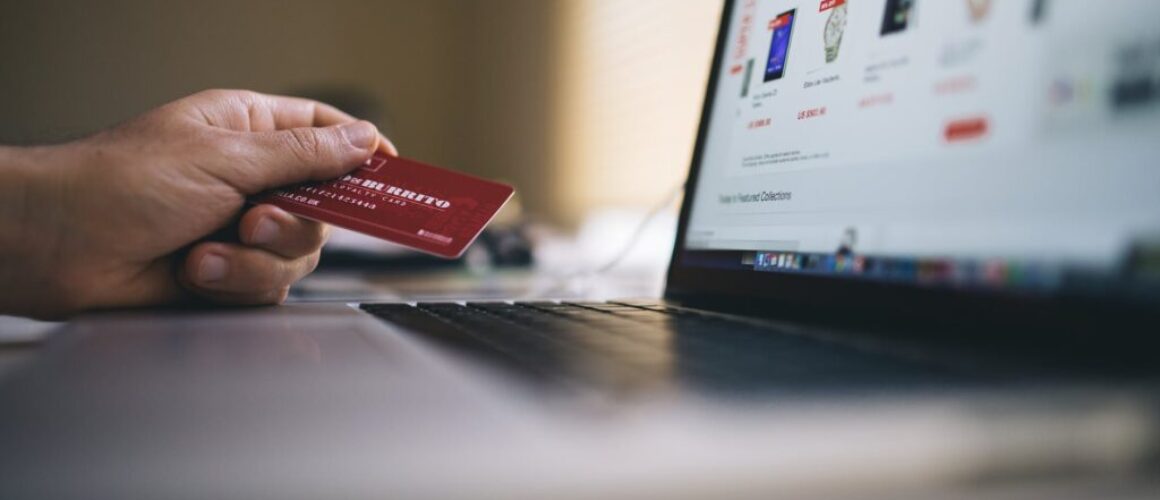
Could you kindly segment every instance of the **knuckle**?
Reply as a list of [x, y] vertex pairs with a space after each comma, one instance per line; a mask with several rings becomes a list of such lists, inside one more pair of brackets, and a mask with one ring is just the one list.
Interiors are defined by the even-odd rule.
[[288, 136], [292, 150], [303, 160], [310, 160], [316, 158], [319, 154], [323, 146], [322, 140], [315, 129], [305, 128], [290, 129]]

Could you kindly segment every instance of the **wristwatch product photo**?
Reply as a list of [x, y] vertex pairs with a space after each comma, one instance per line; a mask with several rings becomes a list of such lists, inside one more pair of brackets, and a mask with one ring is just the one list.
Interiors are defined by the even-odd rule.
[[847, 23], [847, 2], [842, 2], [830, 9], [830, 14], [825, 26], [824, 35], [825, 59], [826, 63], [831, 63], [837, 59], [840, 46]]

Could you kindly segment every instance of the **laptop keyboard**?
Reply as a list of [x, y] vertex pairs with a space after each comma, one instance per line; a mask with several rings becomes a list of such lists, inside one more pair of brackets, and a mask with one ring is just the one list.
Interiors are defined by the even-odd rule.
[[364, 304], [360, 308], [384, 320], [443, 343], [498, 362], [542, 382], [628, 391], [673, 387], [713, 390], [848, 390], [885, 384], [915, 386], [945, 383], [958, 377], [943, 368], [871, 352], [763, 324], [651, 303], [558, 303], [554, 302], [470, 303]]

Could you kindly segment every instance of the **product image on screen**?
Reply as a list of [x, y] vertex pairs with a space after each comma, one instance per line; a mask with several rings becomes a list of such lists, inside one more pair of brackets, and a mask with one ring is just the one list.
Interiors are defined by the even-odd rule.
[[915, 0], [887, 0], [881, 30], [881, 35], [887, 35], [900, 32], [905, 31], [911, 18]]
[[823, 37], [826, 63], [833, 63], [838, 57], [840, 45], [847, 25], [848, 8], [845, 0], [831, 0], [827, 3], [829, 14], [823, 33]]
[[765, 74], [764, 81], [768, 82], [780, 79], [784, 75], [794, 21], [795, 11], [791, 10], [779, 15], [771, 21], [769, 27], [772, 32], [770, 49]]

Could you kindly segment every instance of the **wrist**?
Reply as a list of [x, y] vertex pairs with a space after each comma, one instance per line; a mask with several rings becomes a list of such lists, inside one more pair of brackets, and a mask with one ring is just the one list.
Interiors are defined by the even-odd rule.
[[0, 286], [0, 313], [35, 316], [51, 315], [52, 304], [67, 302], [67, 297], [61, 296], [65, 288], [60, 276], [53, 272], [53, 258], [60, 243], [62, 216], [63, 167], [55, 160], [59, 154], [59, 146], [39, 147], [0, 147]]

